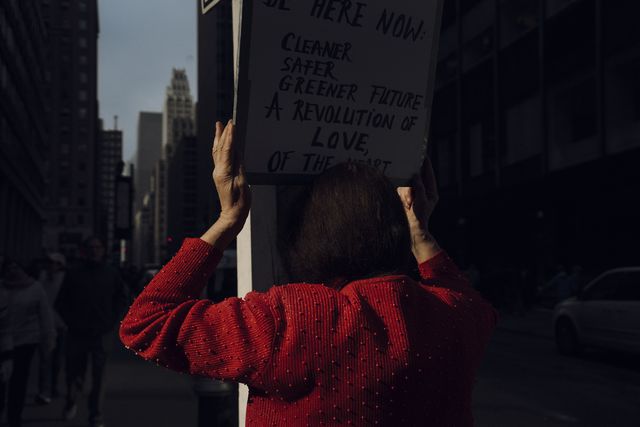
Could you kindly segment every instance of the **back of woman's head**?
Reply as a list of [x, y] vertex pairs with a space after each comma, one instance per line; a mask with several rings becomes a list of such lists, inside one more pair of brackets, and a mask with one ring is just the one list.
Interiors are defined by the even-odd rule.
[[385, 274], [405, 273], [411, 256], [409, 229], [405, 213], [395, 188], [381, 172], [365, 164], [357, 163], [343, 163], [328, 170], [316, 178], [311, 186], [306, 188], [289, 209], [280, 234], [279, 244], [285, 267], [292, 281], [302, 281], [320, 283], [340, 278], [350, 280], [372, 277]]

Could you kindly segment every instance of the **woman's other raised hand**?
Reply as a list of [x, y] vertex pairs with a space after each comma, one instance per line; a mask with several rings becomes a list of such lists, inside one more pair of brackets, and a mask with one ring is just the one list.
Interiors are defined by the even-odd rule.
[[249, 213], [251, 205], [251, 190], [248, 184], [242, 156], [235, 139], [235, 124], [230, 120], [225, 127], [220, 121], [216, 123], [215, 137], [212, 149], [214, 168], [212, 175], [220, 203], [221, 211], [218, 220], [201, 238], [220, 250], [224, 250], [227, 246], [243, 228]]
[[426, 157], [423, 164], [420, 175], [413, 176], [411, 187], [399, 187], [397, 190], [406, 213], [409, 225], [412, 243], [412, 250], [416, 259], [419, 264], [424, 262], [436, 256], [441, 250], [429, 229], [429, 221], [434, 211], [439, 199], [438, 190], [434, 172], [429, 158]]

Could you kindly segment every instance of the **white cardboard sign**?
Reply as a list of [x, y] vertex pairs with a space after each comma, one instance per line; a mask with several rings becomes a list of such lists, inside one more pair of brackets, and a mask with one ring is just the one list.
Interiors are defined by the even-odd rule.
[[201, 6], [202, 14], [206, 14], [208, 12], [220, 2], [222, 0], [201, 0]]
[[425, 140], [429, 126], [442, 0], [351, 1], [347, 0], [262, 0], [242, 3], [242, 16], [236, 120], [245, 151], [245, 162], [251, 184], [293, 184], [303, 182], [342, 161], [366, 162], [378, 168], [395, 181], [406, 181], [419, 170], [426, 149]]

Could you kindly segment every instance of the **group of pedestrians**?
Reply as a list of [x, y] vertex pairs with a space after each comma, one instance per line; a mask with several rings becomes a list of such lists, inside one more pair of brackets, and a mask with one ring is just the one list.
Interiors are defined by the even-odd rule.
[[104, 426], [102, 411], [105, 369], [113, 331], [125, 309], [128, 301], [126, 289], [116, 269], [105, 262], [105, 250], [99, 238], [91, 237], [83, 243], [80, 259], [67, 266], [65, 256], [56, 253], [49, 255], [45, 268], [25, 269], [16, 259], [0, 257], [0, 421], [6, 412], [9, 427], [21, 427], [32, 361], [37, 356], [38, 392], [34, 402], [44, 405], [61, 396], [59, 380], [63, 363], [66, 375], [65, 399], [62, 416], [66, 420], [74, 420], [78, 411], [78, 400], [84, 385], [87, 368], [91, 361], [91, 390], [89, 396], [89, 427]]

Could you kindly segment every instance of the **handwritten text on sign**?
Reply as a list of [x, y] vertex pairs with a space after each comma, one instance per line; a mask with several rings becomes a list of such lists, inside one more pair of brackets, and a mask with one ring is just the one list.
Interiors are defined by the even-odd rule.
[[251, 47], [248, 59], [250, 88], [246, 134], [246, 161], [249, 174], [317, 174], [340, 162], [349, 160], [369, 163], [395, 178], [406, 178], [418, 169], [429, 117], [430, 101], [428, 87], [438, 9], [436, 0], [428, 1], [402, 0], [388, 1], [310, 0], [263, 0], [254, 2], [251, 26]]

